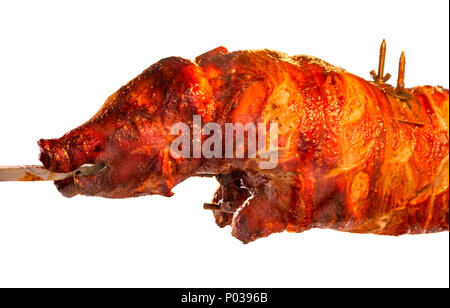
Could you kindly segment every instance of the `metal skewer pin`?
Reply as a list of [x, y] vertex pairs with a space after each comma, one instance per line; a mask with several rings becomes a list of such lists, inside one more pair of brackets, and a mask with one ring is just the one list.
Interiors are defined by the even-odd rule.
[[400, 57], [399, 64], [398, 77], [397, 84], [396, 88], [392, 91], [392, 95], [397, 98], [401, 100], [408, 100], [412, 99], [412, 97], [410, 93], [406, 90], [405, 85], [405, 67], [406, 65], [405, 54], [406, 53], [402, 52]]
[[378, 73], [376, 73], [373, 69], [370, 73], [374, 81], [379, 84], [383, 84], [390, 79], [391, 75], [388, 73], [384, 76], [384, 72], [386, 53], [386, 43], [384, 39], [380, 47], [379, 63], [378, 68]]

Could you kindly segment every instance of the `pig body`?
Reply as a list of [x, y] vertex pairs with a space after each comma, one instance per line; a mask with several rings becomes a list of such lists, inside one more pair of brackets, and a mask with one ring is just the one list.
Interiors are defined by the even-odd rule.
[[[390, 89], [367, 81], [313, 57], [305, 56], [290, 56], [270, 50], [229, 52], [222, 46], [191, 61], [174, 57], [159, 61], [109, 97], [102, 109], [88, 122], [58, 139], [40, 140], [41, 160], [46, 168], [58, 172], [71, 171], [86, 163], [106, 164], [106, 168], [94, 176], [74, 178], [56, 182], [58, 189], [68, 197], [79, 194], [116, 198], [156, 194], [170, 196], [173, 187], [189, 177], [199, 175], [216, 175], [221, 184], [212, 201], [220, 207], [213, 212], [218, 226], [232, 225], [233, 235], [245, 243], [275, 232], [287, 231], [300, 232], [312, 228], [331, 228], [343, 231], [393, 235], [435, 232], [448, 230], [449, 224], [449, 143], [448, 90], [438, 87], [425, 86], [408, 89], [408, 99], [397, 99]], [[204, 123], [214, 122], [224, 128], [227, 123], [278, 124], [277, 152], [279, 160], [273, 169], [259, 169], [259, 158], [232, 158], [174, 157], [170, 154], [170, 144], [177, 137], [169, 133], [174, 123], [183, 122], [193, 129], [193, 118], [198, 114]]]

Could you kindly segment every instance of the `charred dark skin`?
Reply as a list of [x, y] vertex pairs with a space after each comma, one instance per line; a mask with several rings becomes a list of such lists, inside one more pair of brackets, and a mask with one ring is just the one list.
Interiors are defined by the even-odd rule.
[[[449, 231], [449, 91], [440, 87], [425, 86], [407, 89], [410, 96], [407, 100], [397, 98], [384, 88], [310, 56], [290, 56], [270, 50], [229, 52], [221, 46], [191, 61], [175, 57], [160, 60], [109, 97], [99, 112], [89, 121], [58, 139], [39, 140], [41, 151], [40, 159], [47, 169], [57, 172], [70, 172], [87, 163], [104, 164], [105, 168], [93, 176], [74, 178], [56, 182], [57, 187], [64, 196], [72, 197], [78, 194], [114, 198], [123, 198], [155, 194], [171, 196], [173, 187], [191, 176], [215, 175], [221, 184], [212, 201], [227, 208], [214, 210], [215, 221], [221, 227], [231, 225], [233, 235], [245, 243], [281, 231], [300, 232], [313, 228], [330, 228], [342, 231], [390, 235], [413, 234]], [[222, 126], [226, 123], [277, 123], [279, 159], [275, 169], [260, 169], [253, 159], [175, 158], [170, 155], [169, 146], [176, 136], [170, 135], [170, 127], [179, 121], [192, 126], [194, 115], [200, 115], [203, 123], [216, 122]]]

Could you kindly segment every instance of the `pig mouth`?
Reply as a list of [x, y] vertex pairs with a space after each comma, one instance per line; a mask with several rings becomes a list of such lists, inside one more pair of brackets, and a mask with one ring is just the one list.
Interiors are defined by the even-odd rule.
[[65, 179], [54, 182], [59, 192], [64, 196], [70, 198], [80, 194], [84, 195], [93, 196], [103, 195], [107, 198], [109, 192], [107, 188], [110, 187], [108, 179], [110, 171], [110, 167], [101, 162], [89, 162], [84, 164], [79, 168], [75, 170], [71, 170], [72, 176]]
[[85, 159], [73, 159], [73, 153], [69, 153], [64, 146], [59, 146], [58, 141], [53, 139], [43, 139], [38, 142], [40, 149], [39, 159], [47, 170], [57, 173], [72, 173], [72, 177], [60, 180], [54, 182], [59, 192], [65, 196], [70, 198], [79, 194], [88, 195], [98, 195], [102, 193], [107, 193], [106, 189], [111, 168], [106, 162], [96, 158], [80, 157]]
[[79, 195], [109, 198], [125, 198], [156, 194], [169, 197], [173, 194], [171, 190], [172, 185], [163, 172], [161, 161], [158, 156], [133, 154], [122, 152], [116, 152], [109, 149], [116, 147], [106, 147], [106, 151], [95, 152], [82, 151], [68, 143], [62, 144], [56, 139], [43, 139], [38, 142], [41, 152], [39, 159], [47, 170], [58, 173], [72, 173], [71, 177], [54, 182], [59, 192], [64, 196], [69, 198]]

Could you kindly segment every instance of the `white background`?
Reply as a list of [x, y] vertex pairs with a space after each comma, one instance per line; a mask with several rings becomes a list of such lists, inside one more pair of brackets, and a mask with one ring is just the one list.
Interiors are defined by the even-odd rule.
[[[38, 164], [37, 139], [58, 137], [87, 120], [97, 111], [107, 96], [160, 58], [175, 55], [190, 59], [222, 44], [230, 50], [269, 48], [293, 54], [311, 54], [368, 79], [370, 70], [377, 67], [379, 45], [383, 37], [388, 41], [387, 69], [396, 81], [399, 53], [405, 49], [407, 58], [406, 81], [408, 86], [428, 84], [449, 87], [449, 1], [278, 1], [185, 1], [181, 2], [91, 1], [62, 2], [58, 1], [0, 1], [0, 165]], [[314, 230], [299, 234], [276, 234], [245, 246], [231, 236], [229, 228], [219, 229], [215, 224], [211, 213], [202, 209], [203, 202], [210, 200], [217, 185], [216, 180], [193, 178], [175, 188], [175, 197], [168, 198], [156, 196], [122, 200], [80, 197], [66, 199], [58, 193], [52, 183], [0, 183], [0, 286], [37, 287], [189, 287], [386, 287], [449, 286], [449, 233], [416, 236], [390, 237], [347, 234], [329, 230]]]

